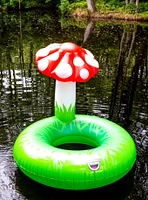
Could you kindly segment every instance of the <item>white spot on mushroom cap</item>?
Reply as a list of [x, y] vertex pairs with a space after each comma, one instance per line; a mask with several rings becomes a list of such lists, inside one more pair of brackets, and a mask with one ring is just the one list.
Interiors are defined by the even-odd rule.
[[48, 61], [45, 57], [45, 59], [42, 59], [38, 61], [38, 68], [40, 71], [44, 71], [48, 66]]
[[54, 49], [59, 49], [61, 45], [60, 43], [54, 43], [49, 45], [45, 48], [49, 50], [47, 51], [50, 51]]
[[50, 52], [52, 50], [56, 48], [60, 48], [60, 44], [58, 43], [54, 43], [49, 45], [48, 46], [37, 51], [36, 55], [37, 59], [39, 57], [43, 57], [47, 56]]
[[37, 59], [39, 57], [43, 57], [48, 55], [49, 54], [49, 50], [47, 48], [43, 48], [39, 50], [38, 50], [36, 54]]
[[48, 56], [48, 59], [52, 61], [54, 61], [58, 60], [59, 56], [59, 52], [56, 52]]
[[74, 58], [73, 62], [76, 67], [82, 67], [84, 65], [84, 61], [79, 57], [78, 56]]
[[86, 79], [87, 79], [89, 75], [89, 71], [86, 69], [84, 68], [80, 70], [80, 77], [85, 80]]
[[57, 67], [52, 73], [55, 72], [56, 74], [59, 78], [64, 78], [62, 79], [70, 77], [72, 74], [72, 68], [70, 64], [66, 63], [60, 63]]
[[90, 65], [94, 67], [99, 68], [99, 64], [98, 63], [95, 59], [90, 56], [86, 54], [85, 55], [85, 61]]
[[91, 57], [94, 58], [94, 56], [89, 50], [85, 49], [86, 53]]

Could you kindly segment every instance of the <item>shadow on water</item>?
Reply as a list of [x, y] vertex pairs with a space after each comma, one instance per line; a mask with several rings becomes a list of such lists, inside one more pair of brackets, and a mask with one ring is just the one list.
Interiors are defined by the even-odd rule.
[[[77, 191], [69, 190], [57, 189], [42, 185], [34, 181], [27, 177], [19, 170], [16, 171], [16, 186], [20, 193], [29, 200], [29, 199], [34, 200], [57, 200], [61, 199], [68, 200], [80, 200], [84, 199], [89, 200], [92, 198], [104, 200], [112, 199], [117, 200], [123, 200], [128, 196], [132, 189], [133, 185], [135, 166], [134, 166], [130, 172], [128, 174], [118, 181], [108, 186], [107, 186], [100, 188], [89, 190]], [[24, 186], [24, 185], [24, 184], [28, 186]]]

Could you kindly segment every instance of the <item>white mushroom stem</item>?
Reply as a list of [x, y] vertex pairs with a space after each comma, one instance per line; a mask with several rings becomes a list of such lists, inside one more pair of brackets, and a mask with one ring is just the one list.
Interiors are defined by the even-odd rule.
[[65, 82], [57, 81], [56, 79], [55, 94], [55, 116], [60, 120], [65, 122], [69, 122], [75, 119], [75, 112], [76, 94], [76, 82]]

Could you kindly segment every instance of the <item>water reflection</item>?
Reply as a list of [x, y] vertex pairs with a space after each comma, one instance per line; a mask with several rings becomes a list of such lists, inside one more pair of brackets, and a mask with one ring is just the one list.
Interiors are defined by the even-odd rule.
[[[137, 91], [136, 90], [138, 86], [138, 78], [141, 83], [141, 78], [144, 77], [147, 72], [147, 67], [145, 63], [147, 59], [147, 53], [146, 49], [147, 49], [146, 37], [142, 38], [139, 39], [139, 44], [137, 53], [134, 60], [132, 62], [133, 66], [134, 67], [130, 68], [131, 56], [133, 48], [133, 44], [135, 39], [137, 29], [135, 26], [135, 28], [131, 34], [128, 32], [124, 30], [120, 44], [119, 58], [118, 59], [116, 75], [115, 83], [115, 87], [113, 88], [112, 99], [110, 108], [110, 117], [112, 118], [113, 113], [115, 109], [113, 108], [115, 107], [117, 98], [116, 97], [119, 93], [119, 87], [120, 89], [120, 105], [117, 112], [118, 113], [118, 117], [121, 118], [125, 119], [125, 122], [128, 123], [130, 119], [128, 118], [130, 117], [132, 113], [133, 102]], [[130, 35], [131, 37], [131, 42], [130, 39]], [[128, 48], [129, 45], [129, 50]], [[128, 72], [131, 71], [130, 73]]]
[[[0, 100], [0, 159], [1, 163], [0, 168], [0, 199], [5, 200], [22, 199], [38, 200], [45, 199], [59, 199], [57, 195], [60, 193], [62, 199], [78, 199], [81, 195], [86, 199], [95, 196], [96, 198], [107, 199], [111, 197], [118, 200], [140, 200], [138, 199], [146, 200], [148, 195], [148, 115], [148, 76], [147, 78], [148, 66], [147, 60], [148, 56], [148, 34], [147, 27], [137, 25], [120, 25], [115, 23], [99, 22], [93, 22], [89, 21], [89, 23], [78, 21], [77, 23], [72, 21], [61, 22], [50, 16], [44, 11], [31, 11], [33, 12], [21, 13], [21, 16], [16, 14], [7, 15], [1, 14], [0, 22], [1, 26], [0, 33]], [[54, 80], [41, 75], [37, 70], [34, 63], [34, 55], [37, 50], [50, 43], [65, 41], [71, 41], [83, 46], [93, 52], [100, 64], [101, 69], [97, 76], [86, 83], [77, 83], [77, 102], [76, 109], [78, 113], [100, 116], [111, 120], [123, 126], [132, 136], [136, 142], [138, 155], [135, 169], [123, 179], [116, 183], [110, 186], [91, 191], [75, 192], [52, 189], [34, 182], [20, 172], [14, 162], [12, 155], [12, 150], [14, 142], [19, 133], [27, 126], [33, 122], [45, 117], [54, 115], [54, 90], [55, 85]]]

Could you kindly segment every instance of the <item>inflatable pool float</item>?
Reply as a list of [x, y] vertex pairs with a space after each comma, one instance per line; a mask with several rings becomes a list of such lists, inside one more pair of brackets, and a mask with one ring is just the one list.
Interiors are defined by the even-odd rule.
[[[14, 146], [14, 153], [16, 162], [20, 169], [29, 177], [36, 181], [49, 186], [66, 189], [77, 190], [96, 188], [115, 182], [129, 172], [132, 167], [136, 157], [134, 143], [129, 134], [122, 128], [113, 122], [94, 116], [80, 115], [76, 115], [76, 119], [69, 123], [62, 122], [55, 117], [51, 117], [43, 119], [27, 127], [19, 136]], [[92, 149], [84, 150], [69, 150], [58, 148], [59, 145], [68, 143], [77, 143], [86, 144], [92, 146]]]
[[[99, 66], [92, 54], [87, 50], [83, 49], [72, 43], [59, 44], [55, 43], [46, 47], [46, 48], [39, 50], [36, 55], [36, 62], [39, 69], [43, 74], [56, 78], [55, 107], [55, 116], [42, 119], [32, 124], [23, 130], [16, 140], [13, 150], [14, 159], [22, 172], [32, 179], [42, 184], [57, 188], [75, 190], [81, 190], [97, 188], [110, 184], [120, 179], [128, 173], [132, 168], [136, 159], [136, 150], [134, 142], [130, 135], [120, 126], [108, 120], [94, 116], [84, 115], [75, 115], [75, 82], [78, 81], [80, 82], [88, 80], [97, 73]], [[59, 145], [70, 144], [72, 143], [89, 145], [92, 148], [83, 150], [71, 150], [60, 148]], [[63, 67], [66, 68], [66, 73], [63, 72]]]

